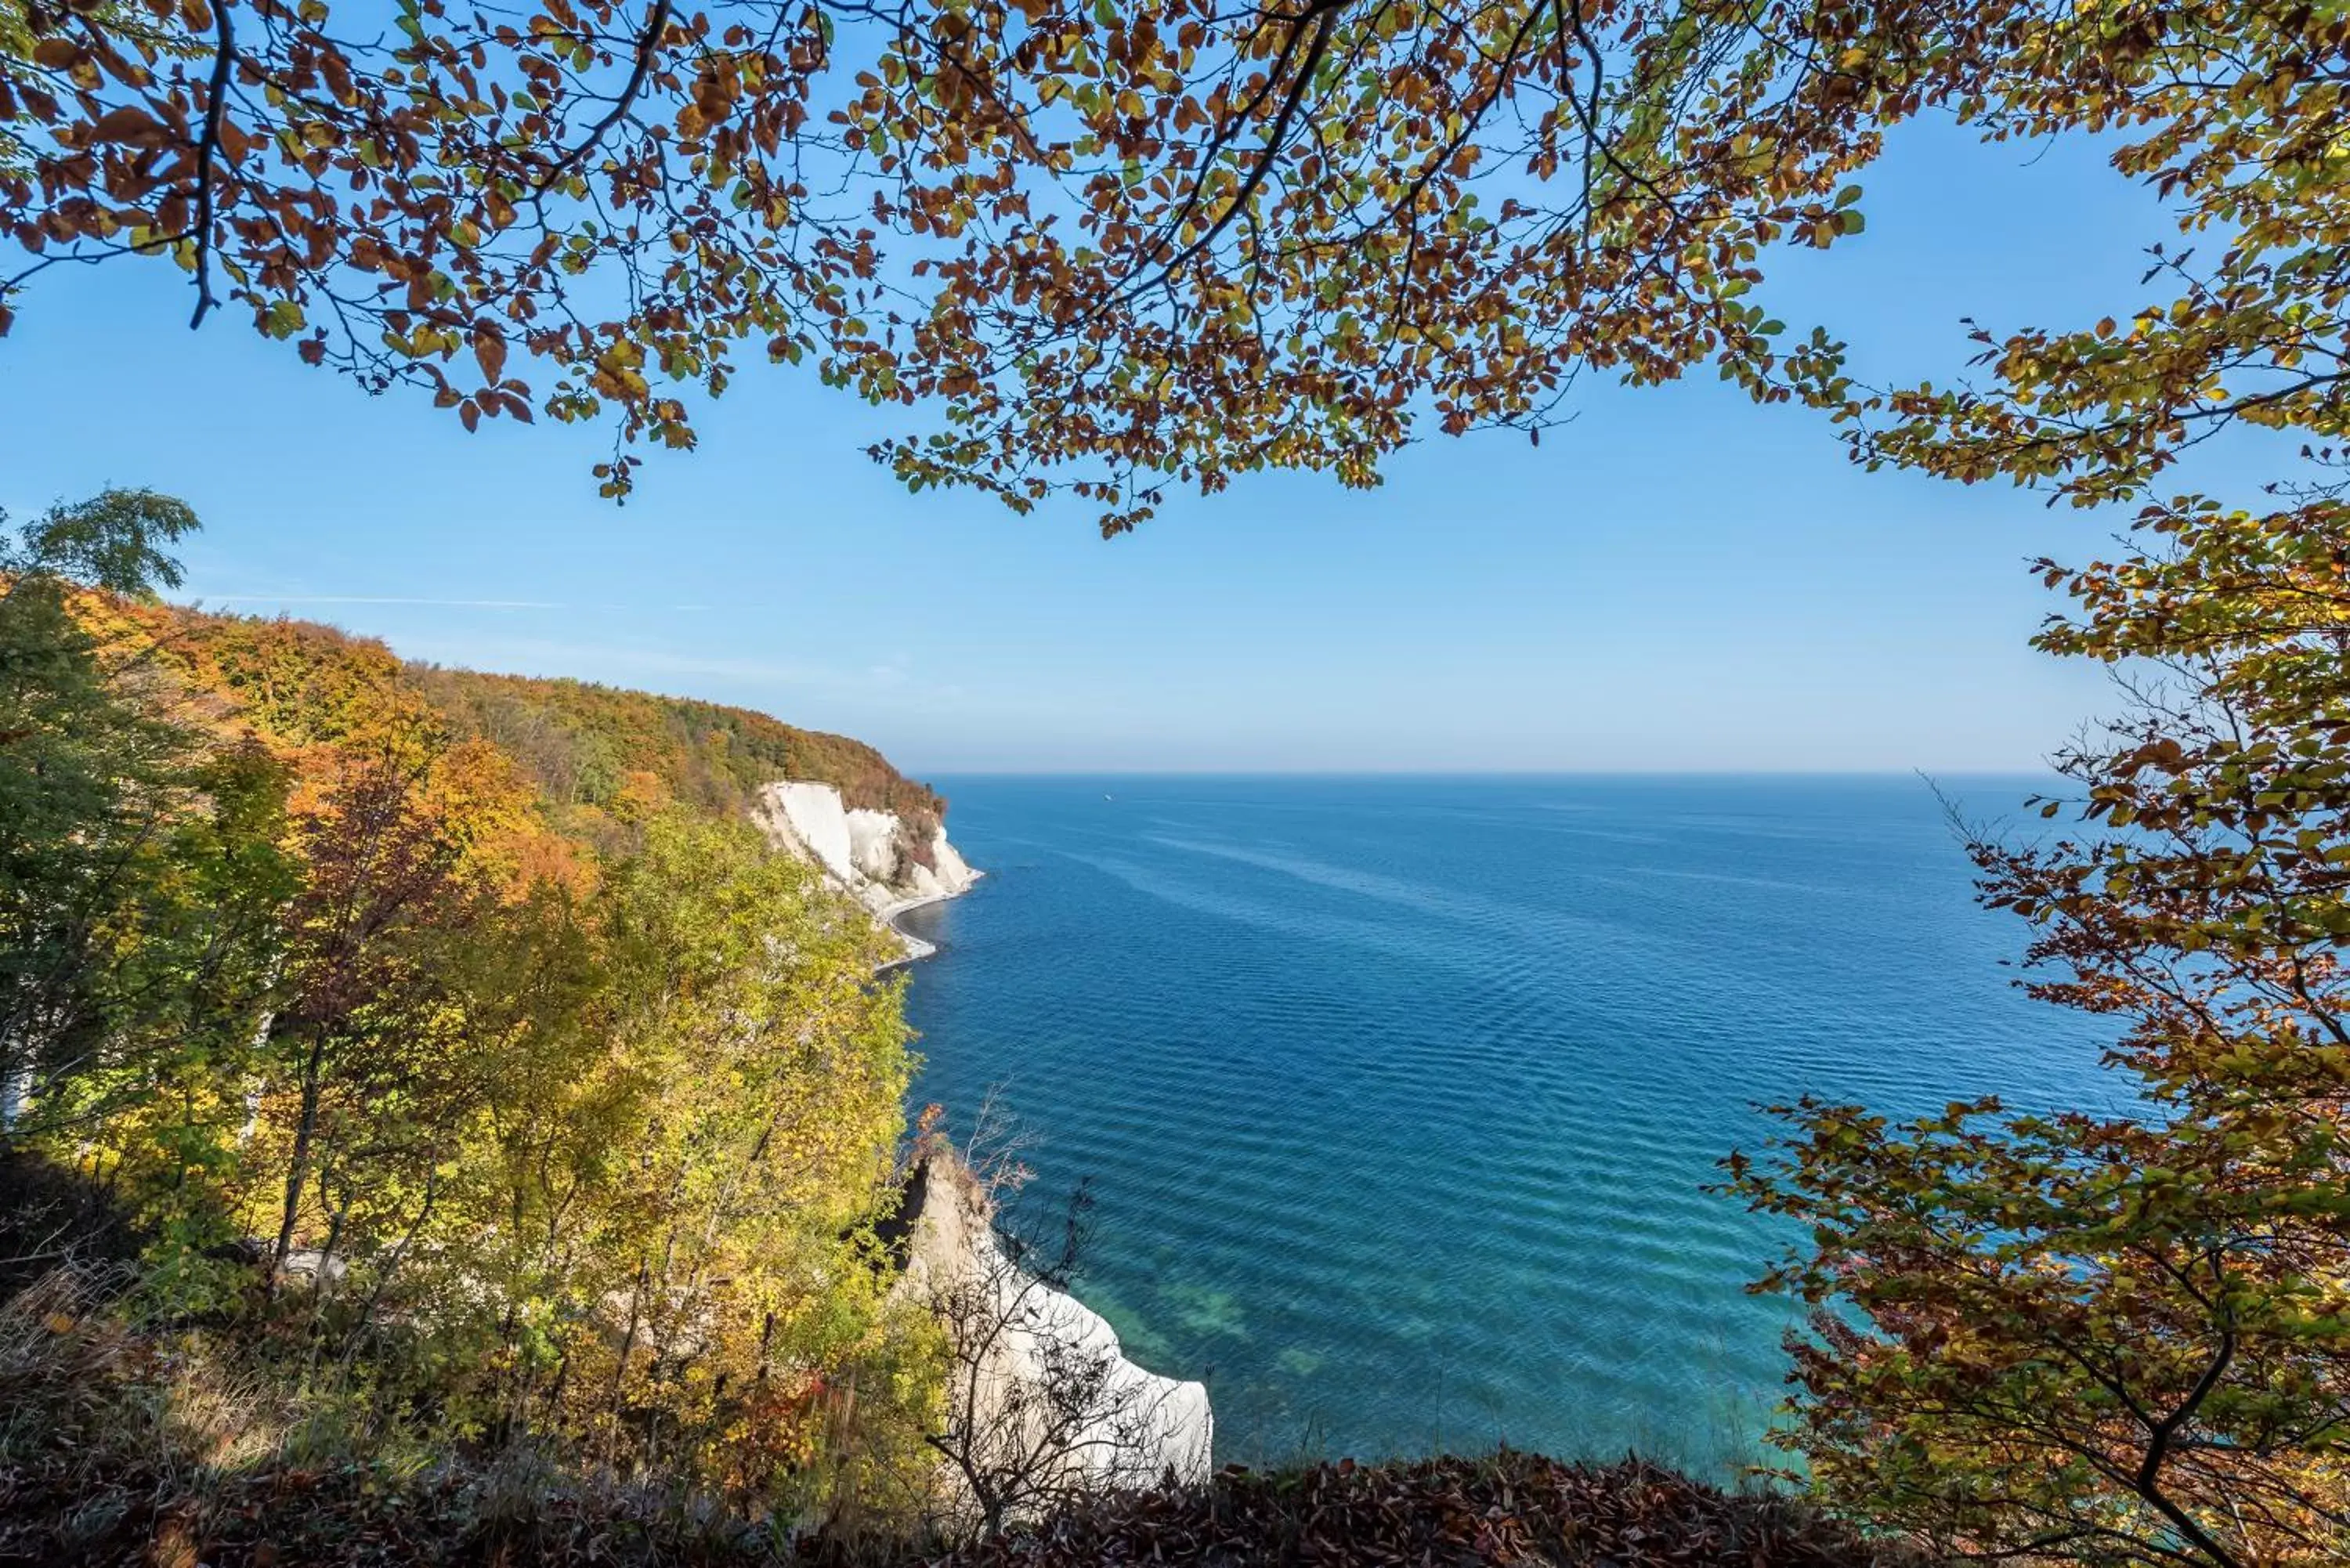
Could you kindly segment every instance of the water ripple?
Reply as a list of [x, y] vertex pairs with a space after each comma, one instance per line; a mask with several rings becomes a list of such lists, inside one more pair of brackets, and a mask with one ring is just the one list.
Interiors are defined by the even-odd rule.
[[[945, 951], [916, 971], [910, 1005], [928, 1065], [916, 1091], [965, 1119], [991, 1085], [1039, 1138], [1040, 1190], [1090, 1179], [1102, 1221], [1086, 1293], [1157, 1370], [1211, 1377], [1224, 1458], [1263, 1460], [1304, 1448], [1371, 1455], [1494, 1440], [1608, 1455], [1634, 1446], [1704, 1467], [1748, 1459], [1780, 1380], [1787, 1305], [1742, 1290], [1787, 1234], [1704, 1190], [1721, 1155], [1768, 1133], [1753, 1106], [1813, 1091], [1912, 1111], [1991, 1089], [2021, 1103], [2107, 1102], [2086, 1025], [2029, 1002], [2007, 983], [2019, 932], [1970, 905], [1969, 872], [1930, 792], [1909, 780], [1075, 781], [951, 780], [957, 843], [993, 875], [967, 898], [909, 918]], [[2032, 791], [2024, 779], [1969, 786], [1974, 805], [1997, 811]]]

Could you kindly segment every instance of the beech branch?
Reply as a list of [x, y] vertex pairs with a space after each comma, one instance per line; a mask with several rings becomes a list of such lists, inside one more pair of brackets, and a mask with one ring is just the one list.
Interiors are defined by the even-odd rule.
[[195, 191], [196, 213], [192, 228], [196, 248], [197, 300], [190, 322], [191, 330], [199, 327], [215, 301], [210, 292], [211, 233], [213, 220], [213, 169], [221, 137], [230, 73], [234, 65], [235, 50], [229, 0], [212, 0], [215, 28], [214, 57], [202, 130], [196, 148]]
[[[1229, 202], [1199, 237], [1186, 245], [1161, 266], [1150, 281], [1131, 291], [1139, 295], [1172, 277], [1190, 261], [1206, 253], [1240, 215], [1279, 162], [1291, 126], [1326, 52], [1336, 17], [1346, 0], [1322, 0], [1313, 9], [1313, 30], [1308, 47], [1259, 152]], [[1286, 61], [1299, 36], [1295, 31], [1284, 42], [1282, 61]], [[1179, 234], [1180, 223], [1188, 220], [1188, 211], [1170, 232]], [[1192, 199], [1195, 205], [1201, 193], [1195, 189]]]
[[2237, 1344], [2233, 1332], [2223, 1332], [2216, 1353], [2181, 1404], [2152, 1428], [2142, 1463], [2134, 1479], [2135, 1490], [2168, 1520], [2189, 1542], [2224, 1568], [2234, 1568], [2238, 1559], [2202, 1528], [2193, 1516], [2164, 1494], [2160, 1486], [2160, 1471], [2179, 1429], [2194, 1416], [2219, 1383], [2233, 1358]]
[[536, 192], [542, 194], [577, 170], [628, 113], [645, 85], [671, 16], [672, 0], [658, 0], [637, 41], [631, 74], [608, 110], [577, 145], [558, 159], [536, 185]]

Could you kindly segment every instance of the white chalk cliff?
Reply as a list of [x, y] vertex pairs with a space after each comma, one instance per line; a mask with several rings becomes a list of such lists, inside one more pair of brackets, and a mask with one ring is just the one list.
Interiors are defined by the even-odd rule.
[[[1184, 1485], [1206, 1481], [1211, 1468], [1212, 1415], [1204, 1384], [1162, 1377], [1126, 1359], [1114, 1328], [1090, 1307], [1014, 1268], [995, 1238], [989, 1200], [961, 1159], [941, 1147], [925, 1153], [909, 1184], [906, 1207], [897, 1221], [907, 1248], [899, 1290], [920, 1301], [976, 1291], [993, 1301], [979, 1314], [991, 1323], [976, 1397], [989, 1409], [964, 1413], [992, 1428], [988, 1439], [1017, 1449], [1040, 1438], [1029, 1431], [1039, 1391], [1075, 1363], [1105, 1366], [1104, 1386], [1091, 1392], [1095, 1415], [1058, 1438], [1063, 1453], [1052, 1463], [1091, 1487], [1149, 1487], [1170, 1471]], [[979, 878], [937, 826], [918, 844], [915, 830], [894, 814], [846, 806], [837, 787], [788, 780], [763, 789], [754, 815], [773, 842], [822, 870], [827, 881], [858, 900], [906, 946], [910, 958], [928, 957], [931, 947], [889, 924], [903, 909], [966, 892]]]
[[[1202, 1484], [1211, 1474], [1213, 1414], [1205, 1384], [1160, 1376], [1128, 1359], [1112, 1325], [1072, 1295], [1047, 1286], [1010, 1263], [993, 1231], [990, 1201], [958, 1155], [935, 1146], [922, 1155], [908, 1185], [906, 1206], [891, 1229], [902, 1236], [906, 1263], [896, 1291], [915, 1301], [960, 1300], [962, 1310], [947, 1312], [949, 1334], [977, 1331], [983, 1342], [968, 1349], [965, 1366], [975, 1375], [951, 1417], [981, 1428], [974, 1448], [1014, 1456], [1012, 1464], [1062, 1472], [1044, 1475], [1045, 1490], [1149, 1488], [1171, 1474], [1179, 1485]], [[1072, 1383], [1087, 1390], [1081, 1420], [1048, 1438], [1034, 1429], [1043, 1409], [1059, 1410]], [[1088, 1368], [1104, 1369], [1097, 1387]]]
[[822, 869], [827, 881], [858, 900], [903, 943], [910, 959], [930, 956], [931, 945], [897, 930], [890, 921], [905, 909], [964, 893], [982, 875], [967, 865], [939, 825], [920, 842], [915, 829], [893, 813], [846, 806], [837, 787], [822, 783], [789, 781], [768, 784], [761, 793], [754, 816], [772, 842]]

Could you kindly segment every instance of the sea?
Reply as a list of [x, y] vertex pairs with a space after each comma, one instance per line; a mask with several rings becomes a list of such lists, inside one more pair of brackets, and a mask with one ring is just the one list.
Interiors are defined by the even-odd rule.
[[1745, 1287], [1798, 1234], [1707, 1189], [1731, 1150], [1758, 1151], [1773, 1127], [1762, 1106], [1810, 1094], [1912, 1115], [1985, 1093], [2023, 1106], [2116, 1106], [2125, 1095], [2096, 1062], [2108, 1025], [2031, 999], [2017, 987], [2027, 928], [1977, 904], [1959, 821], [2028, 840], [2045, 827], [2022, 804], [2044, 778], [1596, 776], [1547, 777], [979, 777], [942, 779], [954, 842], [988, 876], [968, 896], [903, 917], [941, 951], [913, 970], [908, 1002], [923, 1061], [914, 1096], [941, 1106], [950, 1131], [1018, 1137], [1032, 1178], [1013, 1219], [1043, 1226], [1082, 1183], [1093, 1218], [1076, 1292], [1114, 1324], [1129, 1356], [1158, 1373], [1208, 1381], [1222, 1464], [1515, 1448], [1602, 1459], [1636, 1452], [1724, 1479], [1776, 1458], [1763, 1438], [1783, 1393], [1794, 1307]]

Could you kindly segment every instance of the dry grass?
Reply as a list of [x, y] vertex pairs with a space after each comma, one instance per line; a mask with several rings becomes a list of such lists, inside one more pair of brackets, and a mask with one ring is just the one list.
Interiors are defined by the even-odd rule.
[[1110, 1563], [1508, 1565], [1512, 1568], [1866, 1568], [1896, 1562], [1786, 1498], [1729, 1494], [1648, 1464], [1570, 1465], [1514, 1452], [1369, 1467], [1342, 1462], [1261, 1474], [1232, 1469], [1202, 1487], [1103, 1497], [994, 1542], [948, 1552], [889, 1541], [847, 1541], [743, 1517], [702, 1496], [597, 1477], [531, 1450], [473, 1451], [459, 1444], [339, 1427], [193, 1333], [128, 1327], [106, 1300], [104, 1274], [57, 1272], [0, 1307], [0, 1563], [61, 1568], [272, 1568], [294, 1564], [449, 1564], [715, 1568], [824, 1563], [853, 1568], [1089, 1568]]
[[1607, 1466], [1566, 1463], [1505, 1449], [1491, 1456], [1360, 1466], [1347, 1460], [1261, 1474], [1230, 1469], [1203, 1488], [1121, 1495], [1066, 1512], [1034, 1530], [953, 1553], [936, 1568], [1093, 1568], [1098, 1564], [1179, 1563], [1206, 1565], [1281, 1564], [1305, 1568], [1353, 1568], [1366, 1564], [1507, 1565], [1511, 1568], [1888, 1568], [1895, 1561], [1801, 1504], [1781, 1496], [1728, 1493], [1635, 1459]]
[[78, 1568], [136, 1564], [223, 1568], [281, 1564], [472, 1563], [746, 1564], [791, 1559], [792, 1540], [694, 1497], [574, 1473], [524, 1449], [483, 1454], [370, 1428], [364, 1437], [257, 1374], [241, 1371], [233, 1352], [200, 1334], [128, 1326], [109, 1306], [100, 1279], [60, 1270], [0, 1307], [0, 1563]]

